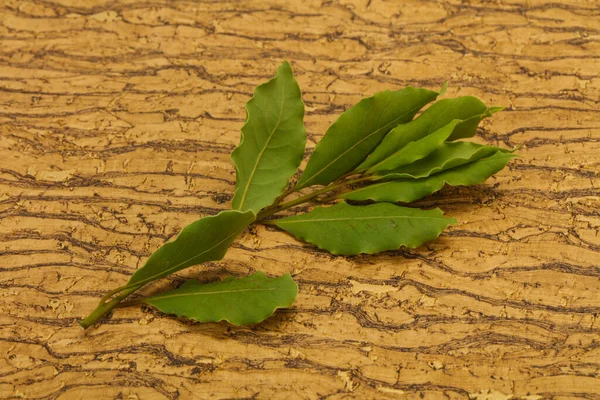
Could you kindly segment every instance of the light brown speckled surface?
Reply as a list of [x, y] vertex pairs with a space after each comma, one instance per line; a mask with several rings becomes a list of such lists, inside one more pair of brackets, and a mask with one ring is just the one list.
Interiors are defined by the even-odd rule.
[[[418, 398], [485, 399], [600, 398], [600, 3], [596, 1], [442, 1], [327, 1], [253, 2], [8, 0], [0, 8], [0, 398], [51, 399], [171, 399], [246, 398], [267, 399]], [[243, 106], [257, 84], [268, 79], [282, 59], [290, 60], [304, 94], [309, 149], [342, 110], [376, 91], [413, 85], [436, 89], [449, 79], [448, 96], [471, 94], [508, 109], [482, 124], [479, 141], [507, 147], [522, 145], [521, 158], [482, 186], [447, 190], [421, 203], [439, 206], [460, 222], [435, 241], [417, 250], [390, 252], [375, 256], [336, 257], [311, 248], [272, 228], [257, 227], [242, 235], [223, 261], [184, 271], [177, 276], [212, 280], [231, 274], [242, 276], [260, 269], [272, 275], [293, 272], [301, 290], [295, 307], [258, 326], [241, 328], [218, 324], [193, 324], [134, 307], [116, 311], [111, 319], [83, 333], [76, 322], [93, 309], [103, 292], [124, 283], [149, 254], [194, 219], [229, 207], [236, 174], [228, 155], [237, 143], [245, 115]], [[145, 289], [147, 294], [178, 282], [172, 279]]]

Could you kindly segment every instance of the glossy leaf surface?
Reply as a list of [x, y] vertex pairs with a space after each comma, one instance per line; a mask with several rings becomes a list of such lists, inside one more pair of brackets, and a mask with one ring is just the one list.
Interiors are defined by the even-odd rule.
[[469, 164], [464, 165], [421, 179], [412, 179], [393, 181], [370, 185], [345, 194], [340, 197], [349, 200], [372, 200], [380, 202], [411, 202], [429, 195], [439, 190], [446, 184], [453, 186], [468, 186], [482, 183], [489, 177], [502, 169], [515, 155], [507, 152], [499, 151], [492, 155]]
[[304, 240], [332, 253], [337, 254], [351, 255], [363, 253], [372, 254], [388, 250], [397, 249], [401, 246], [414, 248], [437, 237], [446, 226], [456, 222], [452, 219], [443, 217], [441, 210], [424, 210], [403, 207], [387, 203], [374, 204], [365, 206], [354, 206], [342, 202], [330, 207], [318, 207], [307, 213], [276, 220], [276, 225], [300, 239]]
[[456, 128], [453, 133], [448, 140], [452, 141], [464, 138], [470, 138], [476, 135], [479, 124], [482, 120], [504, 109], [503, 107], [492, 107], [485, 110], [482, 114], [474, 115], [471, 117], [466, 119], [460, 124]]
[[229, 210], [223, 211], [216, 215], [202, 218], [183, 228], [175, 240], [164, 245], [151, 255], [144, 265], [134, 273], [128, 283], [127, 287], [140, 286], [180, 270], [209, 261], [219, 260], [223, 258], [228, 248], [237, 236], [242, 233], [250, 223], [255, 220], [253, 211], [244, 212]]
[[236, 167], [237, 176], [235, 193], [232, 203], [233, 209], [245, 211], [251, 210], [256, 213], [263, 208], [272, 204], [285, 188], [289, 179], [296, 171], [303, 157], [306, 140], [306, 136], [303, 122], [304, 110], [300, 89], [293, 75], [289, 64], [285, 61], [277, 70], [276, 77], [256, 88], [253, 98], [246, 104], [247, 114], [246, 122], [242, 129], [242, 139], [240, 144], [233, 152], [231, 157]]
[[417, 179], [422, 178], [462, 165], [490, 156], [498, 151], [505, 152], [511, 151], [492, 146], [487, 146], [469, 142], [446, 142], [441, 145], [432, 153], [428, 156], [409, 165], [405, 165], [392, 171], [382, 171], [377, 174], [383, 179], [387, 180], [410, 179]]
[[351, 171], [364, 160], [390, 130], [399, 124], [409, 122], [422, 107], [436, 98], [438, 93], [423, 89], [409, 87], [403, 90], [380, 92], [371, 97], [364, 99], [341, 115], [331, 126], [316, 146], [297, 185], [297, 189], [312, 185], [327, 185], [341, 176]]
[[298, 287], [289, 274], [276, 278], [269, 278], [260, 271], [252, 275], [244, 278], [229, 277], [220, 282], [204, 284], [194, 280], [188, 280], [179, 288], [173, 291], [143, 299], [144, 302], [157, 308], [164, 313], [190, 318], [200, 322], [211, 322], [226, 321], [235, 325], [244, 325], [257, 323], [262, 321], [273, 314], [276, 309], [291, 306], [297, 295]]
[[370, 155], [357, 169], [361, 171], [367, 170], [388, 157], [411, 142], [421, 139], [443, 127], [455, 119], [464, 121], [457, 125], [448, 140], [454, 140], [460, 137], [469, 137], [474, 135], [479, 121], [488, 115], [486, 105], [475, 97], [466, 96], [453, 99], [443, 99], [433, 104], [413, 121], [399, 125], [390, 132]]
[[410, 164], [427, 156], [436, 150], [452, 133], [457, 124], [461, 122], [460, 120], [453, 120], [445, 126], [426, 136], [413, 142], [411, 142], [380, 162], [369, 168], [369, 173], [391, 170]]

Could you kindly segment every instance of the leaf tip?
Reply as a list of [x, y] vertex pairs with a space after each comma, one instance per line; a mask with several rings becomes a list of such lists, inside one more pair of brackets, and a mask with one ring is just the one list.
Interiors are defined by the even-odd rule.
[[524, 147], [523, 144], [518, 144], [509, 152], [513, 153], [515, 157], [521, 157], [517, 154], [514, 154], [517, 151], [523, 148]]
[[448, 81], [445, 81], [442, 86], [439, 92], [438, 91], [439, 96], [444, 95], [448, 87]]
[[498, 112], [504, 111], [505, 107], [497, 106], [494, 107], [492, 107], [488, 108], [487, 112], [488, 116], [490, 116]]
[[279, 72], [279, 70], [286, 70], [290, 72], [292, 71], [291, 64], [286, 60], [284, 60], [281, 65], [277, 68], [277, 72]]

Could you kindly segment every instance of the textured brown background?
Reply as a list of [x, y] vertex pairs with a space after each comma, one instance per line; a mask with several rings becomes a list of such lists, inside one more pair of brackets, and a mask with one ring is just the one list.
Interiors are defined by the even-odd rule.
[[[600, 113], [600, 3], [596, 1], [443, 1], [332, 1], [252, 2], [7, 0], [0, 12], [0, 397], [48, 399], [166, 399], [251, 398], [264, 399], [420, 398], [482, 399], [600, 398]], [[304, 245], [271, 228], [257, 227], [240, 238], [223, 261], [195, 268], [145, 290], [149, 294], [188, 276], [208, 280], [260, 270], [276, 275], [291, 271], [301, 286], [297, 304], [259, 326], [239, 328], [220, 324], [194, 324], [135, 307], [116, 311], [112, 319], [83, 333], [76, 322], [94, 308], [103, 292], [124, 283], [146, 257], [190, 221], [229, 207], [236, 174], [228, 156], [238, 141], [245, 114], [243, 106], [257, 84], [268, 79], [282, 59], [290, 60], [303, 90], [310, 149], [341, 111], [373, 92], [413, 85], [436, 89], [449, 79], [448, 96], [471, 94], [508, 109], [484, 123], [478, 140], [507, 147], [522, 145], [521, 158], [482, 186], [447, 190], [422, 202], [441, 207], [460, 222], [431, 244], [414, 251], [396, 251], [374, 256], [336, 257]]]

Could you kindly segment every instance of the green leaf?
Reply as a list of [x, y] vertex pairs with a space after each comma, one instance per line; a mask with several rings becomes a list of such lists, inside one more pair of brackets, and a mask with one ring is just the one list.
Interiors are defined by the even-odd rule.
[[411, 202], [420, 199], [441, 189], [446, 184], [453, 186], [465, 186], [483, 183], [489, 177], [502, 169], [516, 155], [502, 151], [498, 151], [493, 155], [468, 164], [463, 165], [422, 179], [412, 179], [386, 182], [367, 186], [342, 195], [341, 198], [348, 200], [372, 200], [380, 202]]
[[436, 98], [438, 93], [423, 89], [409, 87], [403, 90], [380, 92], [371, 97], [364, 99], [341, 115], [330, 127], [313, 152], [304, 171], [299, 180], [296, 189], [314, 185], [326, 185], [348, 172], [352, 171], [380, 142], [385, 135], [393, 128], [399, 124], [410, 121], [422, 107]]
[[247, 114], [246, 122], [242, 129], [241, 143], [233, 152], [231, 157], [236, 167], [237, 176], [236, 189], [232, 204], [233, 209], [245, 211], [251, 210], [256, 213], [273, 202], [284, 190], [290, 177], [295, 173], [303, 157], [306, 137], [303, 121], [304, 107], [299, 86], [294, 78], [289, 64], [285, 61], [277, 70], [276, 77], [256, 88], [253, 98], [246, 104]]
[[435, 132], [420, 139], [409, 143], [385, 159], [369, 168], [367, 172], [372, 173], [384, 171], [393, 170], [403, 166], [408, 165], [427, 156], [436, 150], [451, 135], [457, 124], [461, 122], [460, 120], [454, 120], [449, 123]]
[[445, 99], [438, 101], [432, 105], [413, 121], [399, 125], [388, 134], [369, 156], [356, 170], [365, 171], [388, 157], [409, 143], [420, 139], [436, 131], [456, 119], [464, 121], [457, 125], [448, 140], [454, 140], [461, 137], [470, 137], [475, 135], [477, 126], [480, 121], [490, 114], [484, 103], [474, 97], [466, 96], [453, 99]]
[[216, 215], [202, 218], [183, 228], [176, 240], [165, 244], [150, 256], [143, 267], [137, 270], [130, 279], [126, 288], [140, 286], [180, 270], [209, 261], [219, 260], [223, 258], [228, 248], [235, 239], [255, 218], [254, 212], [250, 211], [244, 213], [239, 211], [227, 210]]
[[441, 145], [432, 153], [428, 156], [409, 165], [405, 165], [399, 168], [389, 171], [382, 171], [377, 174], [383, 179], [387, 180], [410, 179], [417, 179], [422, 178], [462, 165], [470, 163], [489, 156], [497, 152], [511, 152], [494, 146], [487, 146], [478, 144], [471, 142], [446, 142]]
[[363, 253], [372, 254], [405, 246], [410, 248], [414, 248], [437, 237], [445, 227], [456, 222], [451, 218], [444, 218], [441, 210], [424, 210], [402, 207], [387, 203], [383, 203], [364, 206], [354, 206], [342, 202], [330, 207], [318, 207], [307, 213], [276, 220], [275, 224], [298, 238], [302, 239], [334, 254], [353, 255]]
[[205, 284], [192, 280], [186, 281], [180, 288], [160, 295], [144, 298], [142, 301], [157, 308], [164, 313], [190, 318], [200, 322], [211, 322], [226, 321], [235, 325], [244, 325], [257, 323], [262, 321], [273, 314], [276, 309], [291, 306], [297, 295], [298, 289], [297, 285], [288, 274], [278, 278], [269, 278], [260, 271], [248, 277], [237, 279], [233, 277], [229, 277], [220, 282]]
[[476, 115], [466, 119], [463, 123], [459, 124], [453, 133], [448, 140], [452, 141], [464, 138], [469, 138], [474, 136], [477, 132], [477, 128], [480, 122], [484, 119], [491, 116], [496, 113], [501, 111], [505, 108], [501, 107], [492, 107], [485, 110], [482, 114]]

